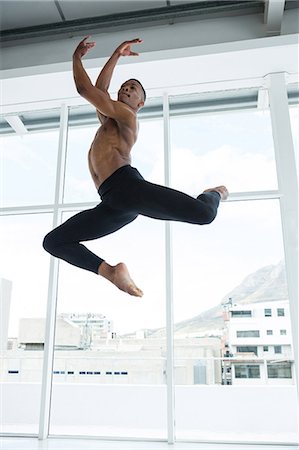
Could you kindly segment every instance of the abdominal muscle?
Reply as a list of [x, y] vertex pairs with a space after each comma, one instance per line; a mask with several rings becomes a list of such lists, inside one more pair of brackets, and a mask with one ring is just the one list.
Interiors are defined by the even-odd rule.
[[[88, 154], [88, 160], [89, 168], [92, 178], [97, 189], [107, 178], [119, 168], [123, 166], [131, 163], [130, 151], [133, 144], [130, 146], [124, 136], [121, 135], [115, 122], [109, 119], [99, 129], [96, 134]], [[110, 121], [113, 123], [106, 123]]]

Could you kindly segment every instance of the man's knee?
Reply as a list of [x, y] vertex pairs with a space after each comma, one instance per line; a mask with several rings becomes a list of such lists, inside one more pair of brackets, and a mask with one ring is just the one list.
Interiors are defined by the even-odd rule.
[[57, 239], [55, 237], [55, 231], [53, 230], [46, 235], [43, 240], [43, 247], [48, 253], [53, 254], [55, 251], [55, 249], [58, 245]]
[[199, 224], [204, 225], [209, 224], [213, 222], [217, 215], [217, 208], [214, 208], [208, 205], [207, 205], [201, 217], [201, 223]]

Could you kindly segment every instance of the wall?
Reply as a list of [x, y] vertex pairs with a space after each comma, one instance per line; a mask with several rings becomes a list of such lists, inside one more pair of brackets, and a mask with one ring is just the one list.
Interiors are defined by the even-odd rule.
[[[251, 386], [246, 388], [237, 386], [176, 386], [176, 427], [178, 439], [206, 439], [236, 441], [263, 442], [297, 442], [297, 412], [295, 386]], [[53, 391], [50, 434], [144, 437], [166, 438], [166, 386], [125, 386], [73, 385], [55, 384]], [[1, 386], [2, 390], [3, 431], [12, 432], [25, 432], [33, 429], [37, 430], [38, 412], [29, 406], [38, 403], [33, 400], [39, 395], [40, 385], [34, 383], [12, 384], [4, 382]]]

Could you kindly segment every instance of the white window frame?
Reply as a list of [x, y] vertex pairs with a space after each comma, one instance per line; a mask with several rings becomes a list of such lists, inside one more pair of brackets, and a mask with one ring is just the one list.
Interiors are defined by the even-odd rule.
[[[276, 199], [280, 202], [283, 236], [291, 315], [294, 354], [296, 370], [297, 388], [299, 384], [299, 350], [298, 327], [299, 310], [297, 301], [298, 297], [298, 226], [298, 183], [287, 93], [288, 80], [284, 72], [268, 74], [264, 79], [244, 80], [237, 80], [206, 85], [189, 86], [181, 89], [181, 93], [204, 92], [212, 86], [215, 91], [227, 88], [249, 88], [258, 86], [262, 90], [268, 89], [278, 181], [278, 190], [252, 192], [232, 193], [228, 201], [233, 201]], [[53, 226], [57, 226], [62, 221], [62, 213], [74, 209], [81, 210], [94, 206], [94, 202], [62, 204], [66, 148], [68, 107], [84, 104], [82, 99], [70, 98], [62, 104], [57, 100], [18, 105], [10, 105], [2, 108], [3, 115], [57, 107], [61, 106], [60, 132], [54, 205], [40, 205], [29, 207], [10, 207], [1, 209], [3, 215], [49, 212], [53, 213]], [[49, 432], [50, 408], [53, 370], [55, 330], [56, 304], [58, 281], [58, 261], [51, 257], [49, 276], [49, 281], [46, 328], [40, 414], [39, 439], [47, 439]], [[172, 256], [171, 229], [170, 224], [165, 224], [166, 262], [166, 284], [167, 350], [167, 379], [168, 443], [175, 443], [174, 371], [173, 356], [173, 343]], [[163, 106], [165, 170], [165, 185], [170, 183], [169, 110], [169, 95], [178, 95], [180, 89], [173, 88], [164, 93]]]

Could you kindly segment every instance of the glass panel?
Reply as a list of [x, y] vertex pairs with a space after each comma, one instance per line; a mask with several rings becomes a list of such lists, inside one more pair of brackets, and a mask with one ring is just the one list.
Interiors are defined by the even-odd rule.
[[6, 207], [45, 204], [54, 203], [55, 181], [57, 163], [58, 145], [59, 132], [56, 130], [29, 134], [19, 136], [13, 135], [1, 138], [2, 144], [0, 152], [0, 158], [2, 166], [1, 181], [2, 189], [1, 202], [1, 206]]
[[164, 223], [140, 217], [132, 223], [116, 233], [98, 240], [88, 243], [88, 247], [97, 254], [108, 257], [112, 265], [124, 259], [135, 282], [144, 292], [144, 298], [134, 298], [120, 291], [105, 279], [61, 261], [60, 267], [57, 321], [51, 420], [50, 434], [90, 435], [165, 438], [166, 434], [165, 337], [165, 320], [164, 243]]
[[65, 186], [64, 193], [64, 203], [94, 201], [99, 203], [99, 197], [89, 172], [88, 165], [88, 152], [99, 125], [95, 125], [87, 127], [71, 127], [68, 131], [67, 157], [66, 162]]
[[[62, 262], [60, 267], [53, 388], [50, 433], [55, 434], [115, 436], [146, 438], [166, 438], [166, 396], [165, 375], [166, 365], [165, 330], [164, 223], [139, 216], [135, 221], [117, 232], [98, 240], [88, 242], [86, 246], [112, 264], [125, 261], [134, 280], [144, 293], [142, 299], [130, 297], [102, 278]], [[163, 182], [163, 133], [161, 120], [143, 120], [140, 125], [139, 142], [133, 147], [133, 164], [149, 181]], [[67, 170], [68, 184], [65, 201], [90, 199], [94, 188], [82, 189], [76, 200], [73, 194], [80, 190], [79, 184], [70, 184], [71, 176], [75, 173], [89, 184], [90, 175], [82, 170], [84, 152], [80, 153], [75, 144], [86, 142], [88, 133], [91, 141], [91, 129], [74, 129], [69, 130], [69, 162], [73, 158], [73, 168]], [[63, 221], [75, 214], [64, 214]], [[99, 409], [99, 404], [106, 406]], [[77, 408], [79, 400], [81, 407]]]
[[1, 431], [8, 433], [37, 433], [38, 429], [44, 334], [47, 295], [48, 289], [49, 257], [42, 247], [42, 239], [51, 227], [52, 216], [48, 214], [13, 216], [0, 217], [1, 227], [0, 242], [1, 252], [0, 271], [1, 275], [0, 284], [1, 291], [0, 338], [0, 348], [2, 357], [0, 369], [1, 409]]
[[297, 165], [297, 173], [299, 178], [299, 105], [294, 105], [296, 106], [290, 106], [290, 110], [289, 108], [290, 113], [291, 125], [292, 130], [295, 153]]
[[[280, 436], [290, 440], [295, 428], [293, 417], [295, 413], [292, 400], [295, 377], [278, 380], [284, 386], [283, 409], [289, 411], [287, 420], [281, 419], [281, 406], [275, 407], [281, 391], [275, 388], [278, 379], [269, 379], [267, 375], [267, 362], [288, 360], [294, 366], [291, 344], [289, 307], [284, 264], [279, 202], [275, 200], [254, 201], [221, 203], [218, 216], [212, 224], [200, 227], [186, 224], [173, 223], [174, 285], [176, 426], [178, 439], [209, 439], [212, 435], [218, 439], [236, 439], [236, 422], [242, 440], [268, 440], [280, 424]], [[266, 336], [270, 318], [264, 316], [264, 309], [272, 309], [272, 320], [273, 336]], [[256, 405], [250, 403], [250, 396], [259, 397], [264, 407], [257, 414]], [[274, 344], [282, 344], [282, 354], [274, 354]], [[219, 402], [226, 405], [226, 414], [214, 405]], [[278, 317], [277, 307], [286, 311], [286, 317]], [[244, 317], [234, 311], [249, 311], [253, 312]], [[236, 367], [246, 368], [245, 372], [235, 374]], [[285, 337], [280, 335], [280, 329], [290, 330]], [[263, 429], [258, 425], [261, 421], [264, 425]], [[263, 416], [272, 418], [266, 421]], [[270, 346], [267, 353], [265, 346]]]
[[273, 143], [272, 139], [270, 115], [268, 109], [263, 112], [253, 110], [234, 112], [214, 113], [171, 118], [172, 176], [173, 187], [193, 195], [197, 195], [206, 188], [225, 184], [230, 192], [252, 191], [277, 189], [277, 182]]

